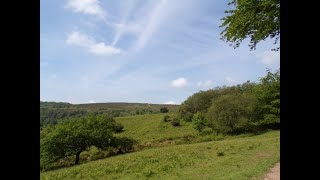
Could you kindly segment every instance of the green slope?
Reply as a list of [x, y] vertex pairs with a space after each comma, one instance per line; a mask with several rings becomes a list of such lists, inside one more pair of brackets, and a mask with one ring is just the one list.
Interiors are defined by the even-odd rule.
[[[260, 135], [248, 137], [243, 137], [228, 139], [221, 141], [216, 141], [184, 145], [176, 145], [167, 147], [151, 149], [141, 151], [108, 158], [91, 162], [68, 168], [41, 173], [40, 174], [41, 179], [234, 179], [238, 180], [259, 177], [269, 169], [273, 165], [280, 160], [280, 131], [272, 131]], [[224, 155], [218, 156], [219, 153]]]
[[164, 116], [168, 114], [148, 114], [146, 115], [142, 115], [123, 117], [119, 117], [115, 118], [117, 122], [120, 122], [124, 127], [124, 132], [119, 134], [119, 136], [129, 137], [135, 139], [142, 144], [161, 141], [177, 139], [178, 138], [191, 135], [196, 136], [197, 134], [196, 130], [193, 129], [190, 123], [181, 123], [181, 127], [173, 127], [170, 122], [163, 122], [162, 120]]

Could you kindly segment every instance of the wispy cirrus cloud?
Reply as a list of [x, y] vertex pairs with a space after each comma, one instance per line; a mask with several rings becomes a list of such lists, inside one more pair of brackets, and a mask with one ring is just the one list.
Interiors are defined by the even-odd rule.
[[74, 31], [68, 35], [66, 41], [67, 44], [72, 45], [79, 46], [85, 48], [91, 53], [97, 55], [107, 55], [118, 54], [122, 51], [120, 49], [113, 46], [107, 45], [103, 42], [97, 42], [91, 37], [85, 34], [81, 33], [77, 31]]
[[135, 44], [134, 50], [139, 50], [143, 48], [149, 40], [150, 39], [151, 39], [156, 30], [158, 30], [159, 25], [162, 23], [165, 18], [165, 17], [167, 14], [165, 13], [166, 9], [167, 0], [160, 0], [154, 7], [154, 8], [150, 13], [148, 16], [149, 18], [147, 21], [146, 25], [142, 32], [140, 34]]
[[97, 0], [68, 0], [67, 5], [66, 3], [66, 8], [68, 8], [72, 10], [74, 12], [86, 14], [90, 15], [94, 15], [100, 18], [102, 18], [104, 19], [106, 15], [106, 13], [101, 6], [99, 1]]

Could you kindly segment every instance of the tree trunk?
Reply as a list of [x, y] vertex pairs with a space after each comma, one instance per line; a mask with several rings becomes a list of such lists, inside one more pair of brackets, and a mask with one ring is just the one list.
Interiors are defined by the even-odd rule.
[[75, 163], [76, 165], [79, 164], [79, 160], [80, 154], [82, 152], [77, 152], [76, 155]]

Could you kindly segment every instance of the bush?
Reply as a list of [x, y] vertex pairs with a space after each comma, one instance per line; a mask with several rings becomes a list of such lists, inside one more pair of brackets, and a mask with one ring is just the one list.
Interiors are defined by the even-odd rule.
[[124, 126], [121, 124], [117, 122], [116, 122], [114, 126], [114, 130], [116, 133], [123, 132], [123, 130]]
[[169, 112], [168, 108], [167, 107], [164, 107], [160, 108], [160, 110], [161, 113], [165, 113]]
[[175, 126], [180, 126], [180, 120], [176, 118], [174, 118], [171, 122], [172, 126], [177, 127]]
[[208, 122], [209, 126], [215, 130], [221, 133], [228, 134], [226, 133], [233, 134], [241, 133], [249, 130], [251, 122], [252, 124], [252, 119], [256, 101], [255, 97], [249, 94], [243, 93], [239, 94], [234, 94], [224, 95], [217, 98], [209, 109], [207, 115]]
[[121, 154], [126, 152], [130, 152], [134, 150], [134, 146], [137, 142], [136, 140], [125, 137], [121, 137], [119, 138], [115, 138], [113, 142], [113, 145], [112, 146], [118, 150], [117, 154]]
[[165, 115], [163, 118], [163, 122], [167, 122], [170, 121], [170, 116], [169, 115]]
[[[187, 98], [181, 105], [178, 112], [180, 118], [184, 120], [189, 122], [192, 121], [192, 118], [195, 113], [200, 112], [205, 114], [208, 110], [214, 100], [219, 97], [226, 94], [233, 94], [241, 92], [241, 89], [246, 89], [241, 87], [243, 86], [241, 84], [238, 88], [238, 86], [225, 87], [218, 87], [214, 89], [210, 89], [206, 91], [200, 91]], [[248, 86], [247, 83], [246, 86]]]
[[202, 131], [205, 127], [205, 122], [204, 115], [202, 113], [198, 112], [194, 114], [192, 119], [192, 123], [194, 128], [195, 129], [199, 132], [203, 132]]

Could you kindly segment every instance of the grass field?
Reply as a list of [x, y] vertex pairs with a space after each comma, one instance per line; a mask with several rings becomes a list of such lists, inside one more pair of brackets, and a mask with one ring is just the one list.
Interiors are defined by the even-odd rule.
[[[252, 136], [246, 136], [215, 141], [190, 144], [178, 145], [143, 150], [138, 152], [131, 153], [117, 156], [86, 163], [80, 165], [62, 169], [40, 173], [41, 179], [234, 179], [238, 180], [245, 179], [258, 179], [271, 167], [280, 160], [280, 131], [271, 131], [260, 135]], [[157, 132], [145, 130], [138, 133], [131, 133], [136, 130], [125, 131], [127, 135], [131, 134], [140, 141], [147, 141], [150, 137], [155, 139], [166, 137], [166, 135], [150, 135]], [[133, 125], [135, 120], [128, 119], [117, 119], [125, 124], [132, 121]], [[138, 128], [139, 124], [134, 125]], [[145, 127], [141, 124], [141, 128]], [[179, 129], [174, 129], [179, 132]]]
[[136, 140], [141, 144], [168, 140], [172, 140], [186, 136], [194, 136], [198, 133], [192, 127], [190, 123], [181, 123], [181, 127], [173, 127], [170, 122], [163, 122], [162, 120], [165, 115], [173, 115], [171, 114], [148, 114], [146, 115], [141, 115], [115, 118], [117, 122], [120, 122], [124, 127], [124, 132], [120, 133], [119, 136], [123, 136], [132, 138]]

